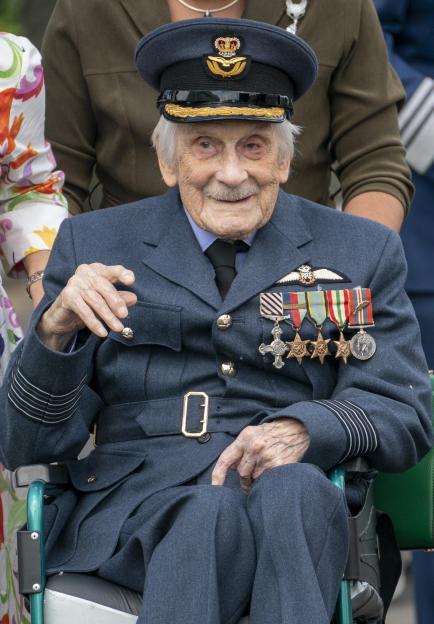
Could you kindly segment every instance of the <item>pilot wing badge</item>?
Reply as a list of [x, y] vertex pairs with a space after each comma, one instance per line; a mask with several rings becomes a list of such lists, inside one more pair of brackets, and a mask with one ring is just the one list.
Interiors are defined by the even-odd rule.
[[328, 283], [351, 282], [350, 278], [344, 274], [329, 268], [312, 267], [312, 266], [306, 264], [299, 266], [296, 270], [291, 272], [284, 276], [275, 283], [280, 284], [296, 284], [304, 286], [311, 286], [315, 284]]

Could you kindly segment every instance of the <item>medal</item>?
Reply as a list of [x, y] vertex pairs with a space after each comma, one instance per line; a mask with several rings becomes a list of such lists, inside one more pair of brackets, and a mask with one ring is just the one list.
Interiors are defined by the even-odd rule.
[[333, 341], [336, 346], [335, 358], [342, 358], [345, 364], [347, 364], [347, 361], [351, 354], [350, 345], [349, 341], [346, 341], [344, 337], [343, 333], [340, 329], [339, 341]]
[[376, 350], [376, 343], [373, 337], [362, 329], [361, 329], [350, 339], [350, 349], [352, 354], [356, 359], [363, 360], [367, 360], [371, 358], [375, 354]]
[[329, 315], [330, 320], [338, 327], [340, 333], [338, 341], [333, 341], [336, 346], [335, 358], [342, 358], [346, 365], [348, 362], [348, 358], [351, 354], [349, 342], [345, 340], [343, 331], [348, 321], [350, 311], [349, 308], [349, 293], [348, 288], [344, 290], [337, 290], [325, 291]]
[[328, 344], [330, 341], [330, 339], [324, 339], [320, 330], [318, 333], [315, 341], [311, 341], [311, 345], [313, 346], [313, 350], [311, 353], [311, 359], [318, 357], [322, 365], [326, 356], [330, 355], [330, 352], [328, 348]]
[[350, 312], [348, 326], [350, 328], [359, 328], [359, 331], [350, 339], [350, 347], [351, 353], [356, 359], [363, 360], [368, 360], [376, 353], [376, 343], [374, 338], [363, 329], [374, 325], [371, 292], [369, 288], [364, 288], [358, 287], [349, 291], [350, 301]]
[[[288, 350], [288, 346], [285, 342], [281, 340], [282, 330], [279, 325], [278, 319], [276, 319], [273, 328], [271, 332], [274, 338], [272, 342], [268, 345], [262, 343], [259, 347], [259, 352], [263, 355], [269, 353], [274, 356], [273, 366], [278, 369], [282, 368], [284, 364], [282, 357]], [[282, 316], [280, 320], [283, 320]]]
[[310, 341], [313, 348], [310, 359], [319, 358], [322, 365], [326, 356], [330, 354], [328, 347], [329, 339], [324, 339], [321, 332], [322, 326], [327, 317], [327, 310], [324, 291], [308, 291], [306, 295], [307, 308], [309, 317], [317, 330], [317, 336], [315, 341]]
[[280, 339], [283, 332], [278, 322], [285, 319], [283, 312], [283, 302], [282, 293], [260, 293], [260, 316], [274, 321], [274, 325], [271, 331], [273, 338], [272, 342], [268, 345], [262, 342], [258, 349], [262, 356], [268, 353], [274, 356], [273, 366], [278, 369], [284, 367], [283, 355], [288, 351], [288, 347], [285, 342]]
[[309, 357], [309, 352], [307, 346], [311, 341], [309, 340], [302, 340], [297, 329], [296, 334], [294, 340], [286, 343], [289, 348], [289, 352], [287, 356], [287, 359], [293, 358], [297, 359], [298, 364], [301, 364], [303, 357]]
[[[260, 293], [260, 316], [274, 321], [274, 326], [272, 330], [273, 340], [269, 345], [262, 343], [259, 347], [259, 352], [263, 355], [269, 353], [274, 356], [273, 366], [279, 369], [284, 366], [283, 355], [288, 352], [287, 358], [296, 358], [300, 365], [303, 357], [309, 357], [307, 346], [311, 340], [302, 340], [299, 334], [300, 328], [307, 311], [306, 303], [303, 292], [288, 292], [284, 293], [278, 292], [272, 292], [270, 293]], [[282, 321], [288, 321], [293, 328], [296, 334], [293, 341], [283, 342], [281, 338], [283, 332], [278, 323]]]
[[309, 357], [309, 352], [307, 347], [311, 340], [302, 340], [299, 333], [303, 321], [307, 312], [307, 306], [304, 292], [289, 292], [287, 293], [283, 293], [283, 309], [287, 314], [286, 318], [294, 329], [295, 333], [294, 340], [286, 343], [289, 349], [287, 359], [295, 358], [300, 365], [304, 357]]

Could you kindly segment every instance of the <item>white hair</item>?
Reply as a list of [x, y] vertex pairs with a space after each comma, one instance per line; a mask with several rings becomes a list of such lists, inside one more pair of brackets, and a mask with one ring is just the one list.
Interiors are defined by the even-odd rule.
[[[180, 124], [168, 120], [161, 116], [152, 134], [151, 140], [153, 147], [157, 150], [161, 160], [170, 166], [176, 165], [176, 142], [177, 134]], [[293, 124], [288, 119], [275, 125], [279, 143], [279, 150], [278, 155], [280, 162], [293, 158], [295, 146], [295, 138], [301, 131], [299, 127]]]

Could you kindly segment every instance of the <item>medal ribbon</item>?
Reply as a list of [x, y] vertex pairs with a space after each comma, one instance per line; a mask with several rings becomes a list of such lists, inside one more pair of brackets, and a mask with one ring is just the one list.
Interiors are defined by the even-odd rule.
[[316, 327], [319, 329], [327, 318], [327, 311], [326, 300], [324, 291], [309, 291], [305, 293], [306, 295], [307, 310], [310, 318]]
[[328, 315], [330, 319], [338, 328], [342, 329], [348, 320], [350, 312], [349, 303], [349, 289], [344, 289], [342, 290], [335, 290], [325, 291], [328, 309]]
[[283, 301], [283, 308], [285, 316], [289, 317], [294, 329], [299, 330], [307, 312], [307, 308], [305, 294], [304, 292], [286, 292], [282, 293]]
[[283, 308], [282, 293], [278, 292], [272, 292], [268, 293], [260, 293], [260, 316], [266, 318], [278, 316], [280, 317], [284, 315]]
[[348, 328], [357, 328], [370, 326], [374, 325], [371, 291], [369, 288], [357, 287], [349, 291], [350, 310]]

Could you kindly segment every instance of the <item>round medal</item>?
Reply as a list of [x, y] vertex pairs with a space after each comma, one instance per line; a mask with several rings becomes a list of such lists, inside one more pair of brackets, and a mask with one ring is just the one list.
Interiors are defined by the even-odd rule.
[[356, 359], [363, 360], [367, 360], [371, 358], [375, 354], [376, 350], [376, 343], [373, 337], [362, 329], [358, 333], [353, 336], [350, 341], [350, 349], [352, 354]]

